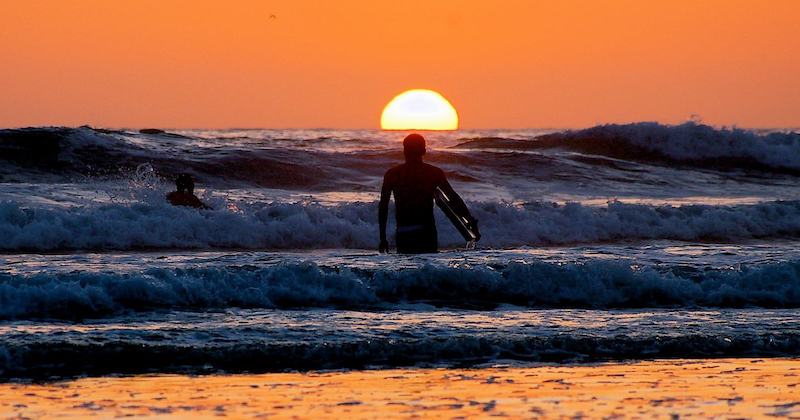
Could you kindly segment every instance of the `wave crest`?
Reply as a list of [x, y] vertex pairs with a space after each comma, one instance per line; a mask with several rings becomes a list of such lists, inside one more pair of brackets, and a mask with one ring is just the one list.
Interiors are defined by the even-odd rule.
[[353, 307], [358, 308], [384, 308], [395, 304], [426, 303], [441, 306], [492, 309], [503, 304], [533, 307], [580, 308], [712, 307], [800, 307], [800, 261], [700, 271], [687, 271], [684, 267], [666, 268], [640, 267], [622, 262], [601, 261], [561, 264], [533, 261], [510, 263], [506, 265], [447, 266], [430, 264], [408, 269], [354, 269], [320, 266], [310, 262], [284, 263], [261, 268], [247, 267], [167, 269], [149, 269], [132, 273], [103, 273], [81, 272], [26, 275], [0, 275], [0, 319], [58, 318], [67, 319], [108, 316], [133, 311], [171, 310], [204, 310], [234, 307], [255, 308]]
[[730, 168], [773, 170], [800, 174], [800, 133], [777, 133], [759, 134], [749, 130], [734, 128], [716, 129], [706, 125], [690, 122], [674, 126], [664, 125], [652, 122], [642, 122], [630, 124], [608, 124], [580, 130], [567, 131], [543, 135], [533, 140], [521, 140], [498, 138], [477, 139], [458, 144], [457, 148], [490, 148], [514, 150], [529, 150], [553, 148], [561, 148], [580, 152], [636, 161], [668, 162], [722, 169]]
[[[241, 212], [225, 210], [201, 211], [164, 205], [122, 204], [60, 209], [26, 208], [15, 202], [2, 202], [0, 208], [0, 249], [8, 251], [99, 250], [120, 250], [170, 248], [203, 249], [226, 248], [273, 249], [375, 248], [378, 234], [377, 203], [353, 203], [334, 205], [307, 203], [276, 203], [246, 206]], [[587, 206], [576, 203], [562, 205], [541, 202], [522, 205], [488, 202], [471, 204], [474, 215], [479, 219], [483, 238], [480, 244], [487, 247], [515, 247], [653, 239], [737, 241], [758, 238], [797, 237], [800, 233], [800, 201], [778, 201], [749, 205], [725, 206], [702, 205], [658, 206], [612, 202], [602, 207]], [[440, 212], [436, 211], [441, 247], [463, 247], [463, 240]]]

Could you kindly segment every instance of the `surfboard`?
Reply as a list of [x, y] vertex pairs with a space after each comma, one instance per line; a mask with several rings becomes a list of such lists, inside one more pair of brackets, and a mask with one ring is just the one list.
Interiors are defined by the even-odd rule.
[[470, 218], [468, 214], [462, 214], [456, 211], [452, 203], [452, 199], [438, 187], [436, 187], [434, 198], [437, 205], [445, 214], [451, 222], [468, 243], [474, 246], [474, 243], [480, 239], [480, 235], [476, 221]]

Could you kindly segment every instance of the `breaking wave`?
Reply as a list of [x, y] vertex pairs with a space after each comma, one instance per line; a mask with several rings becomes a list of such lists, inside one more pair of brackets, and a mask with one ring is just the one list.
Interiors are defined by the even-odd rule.
[[29, 275], [0, 274], [0, 319], [35, 319], [39, 318], [76, 319], [112, 316], [134, 311], [175, 310], [208, 310], [234, 307], [249, 308], [306, 308], [310, 307], [385, 308], [398, 304], [423, 303], [439, 306], [481, 309], [493, 309], [503, 304], [531, 307], [558, 308], [750, 307], [800, 308], [800, 261], [740, 266], [723, 269], [691, 269], [684, 267], [642, 267], [619, 261], [593, 261], [581, 263], [511, 262], [506, 265], [425, 265], [416, 268], [362, 269], [319, 266], [311, 262], [285, 263], [259, 268], [253, 266], [173, 269], [153, 268], [131, 273], [86, 272], [44, 273]]
[[[0, 130], [0, 180], [20, 181], [87, 180], [119, 176], [143, 164], [151, 165], [161, 176], [170, 177], [181, 172], [192, 172], [206, 185], [229, 185], [233, 182], [272, 188], [299, 189], [308, 191], [373, 189], [386, 169], [403, 158], [395, 140], [385, 139], [381, 133], [369, 131], [348, 133], [354, 138], [303, 137], [284, 139], [273, 133], [254, 138], [206, 138], [164, 133], [148, 134], [81, 128], [36, 128]], [[532, 134], [519, 138], [485, 137], [471, 140], [455, 137], [439, 141], [439, 146], [429, 156], [430, 162], [442, 166], [453, 179], [469, 182], [500, 180], [509, 175], [538, 178], [540, 173], [556, 175], [561, 170], [577, 170], [569, 159], [542, 154], [486, 153], [486, 149], [507, 151], [561, 149], [635, 162], [679, 164], [683, 166], [724, 170], [737, 169], [754, 170], [800, 175], [800, 134], [775, 132], [764, 134], [742, 129], [718, 129], [694, 123], [672, 126], [653, 123], [636, 123], [624, 125], [603, 125], [581, 130], [559, 132], [536, 136]], [[609, 162], [588, 160], [581, 161], [593, 165], [609, 165]], [[590, 166], [584, 176], [591, 177], [599, 175]]]
[[663, 161], [719, 169], [737, 168], [746, 169], [768, 169], [800, 174], [800, 133], [776, 133], [761, 134], [748, 130], [733, 128], [716, 129], [712, 127], [691, 122], [675, 126], [663, 125], [658, 123], [610, 124], [579, 130], [554, 133], [540, 136], [533, 140], [494, 138], [475, 139], [458, 144], [456, 148], [523, 150], [558, 148], [634, 161]]
[[[333, 205], [310, 203], [275, 203], [248, 206], [239, 211], [224, 210], [200, 211], [166, 205], [121, 204], [68, 208], [26, 208], [15, 202], [2, 202], [0, 206], [0, 250], [19, 252], [29, 251], [84, 250], [185, 249], [243, 248], [248, 249], [318, 249], [331, 248], [374, 249], [378, 232], [376, 203], [353, 203]], [[613, 202], [597, 207], [578, 204], [532, 203], [522, 205], [488, 202], [470, 204], [473, 214], [479, 219], [482, 235], [481, 246], [495, 248], [660, 239], [694, 241], [703, 240], [728, 242], [760, 238], [791, 238], [800, 236], [800, 201], [778, 201], [747, 205], [721, 206], [708, 205], [658, 206]], [[437, 211], [440, 247], [462, 247], [464, 242], [441, 213]]]
[[[376, 176], [389, 164], [372, 153], [366, 153], [363, 159], [340, 153], [286, 148], [278, 139], [264, 139], [254, 144], [242, 144], [233, 139], [208, 140], [167, 133], [144, 136], [137, 133], [82, 128], [37, 128], [0, 130], [0, 181], [36, 182], [90, 182], [94, 180], [123, 177], [143, 164], [150, 166], [162, 177], [170, 177], [183, 172], [194, 173], [205, 182], [229, 185], [233, 181], [261, 187], [318, 190], [351, 187], [358, 184], [365, 171]], [[397, 152], [386, 155], [397, 158]], [[304, 139], [295, 142], [302, 145]]]

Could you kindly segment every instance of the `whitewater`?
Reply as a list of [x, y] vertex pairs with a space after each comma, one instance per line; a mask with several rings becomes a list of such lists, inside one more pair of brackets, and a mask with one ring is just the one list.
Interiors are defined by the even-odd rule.
[[[401, 140], [406, 133], [371, 130], [157, 130], [45, 127], [0, 129], [0, 379], [152, 372], [214, 373], [409, 366], [473, 366], [497, 363], [573, 362], [674, 357], [759, 357], [800, 356], [800, 187], [800, 134], [791, 130], [721, 129], [690, 121], [676, 126], [653, 123], [612, 124], [577, 130], [467, 130], [424, 133], [430, 145], [426, 161], [442, 168], [480, 223], [482, 238], [476, 250], [467, 250], [460, 235], [436, 209], [441, 253], [421, 256], [378, 255], [377, 199], [384, 171], [402, 160]], [[193, 174], [199, 196], [211, 210], [172, 207], [164, 200], [177, 173]]]

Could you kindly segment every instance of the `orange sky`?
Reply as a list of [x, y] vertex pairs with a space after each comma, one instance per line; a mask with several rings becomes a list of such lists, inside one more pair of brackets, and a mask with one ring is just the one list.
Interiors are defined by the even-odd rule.
[[396, 94], [408, 88], [429, 88], [441, 92], [459, 111], [462, 128], [580, 127], [603, 122], [656, 121], [679, 123], [695, 112], [708, 123], [754, 127], [800, 127], [800, 36], [796, 30], [800, 9], [798, 0], [547, 0], [470, 1], [466, 0], [209, 1], [201, 0], [0, 0], [0, 126], [88, 124], [109, 127], [294, 127], [377, 128], [382, 107]]

